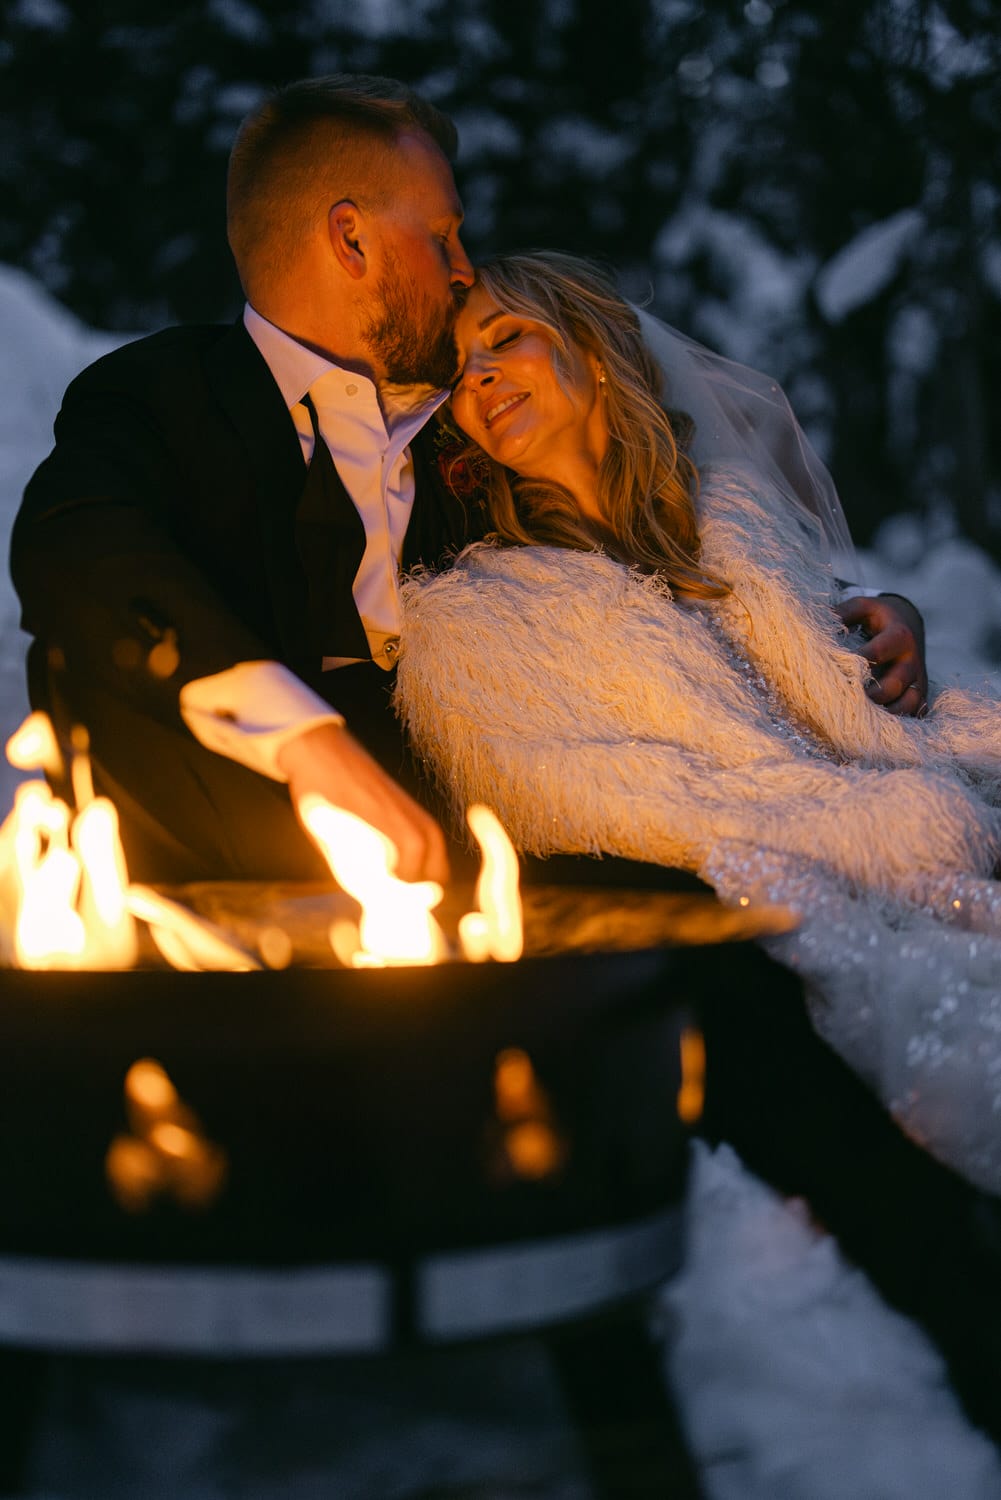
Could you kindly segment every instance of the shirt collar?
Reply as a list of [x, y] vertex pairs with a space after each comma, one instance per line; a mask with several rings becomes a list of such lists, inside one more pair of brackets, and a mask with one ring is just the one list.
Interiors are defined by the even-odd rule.
[[[343, 369], [337, 363], [309, 348], [262, 316], [248, 302], [244, 309], [243, 319], [246, 329], [268, 366], [290, 411], [302, 398], [319, 378], [330, 371]], [[387, 386], [379, 393], [369, 378], [351, 371], [350, 379], [369, 389], [385, 411], [387, 428], [392, 431], [401, 423], [406, 424], [412, 436], [448, 398], [450, 392], [430, 386]]]

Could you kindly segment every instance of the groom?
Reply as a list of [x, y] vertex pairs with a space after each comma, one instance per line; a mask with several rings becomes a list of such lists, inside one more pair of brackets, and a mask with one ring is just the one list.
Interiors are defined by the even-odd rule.
[[[455, 373], [454, 316], [474, 273], [460, 239], [462, 210], [450, 167], [458, 144], [453, 122], [400, 82], [339, 74], [292, 83], [245, 120], [231, 155], [228, 189], [228, 236], [248, 302], [237, 326], [174, 328], [135, 342], [100, 360], [70, 385], [56, 427], [56, 447], [29, 484], [12, 536], [12, 571], [33, 645], [28, 659], [32, 702], [49, 710], [60, 726], [87, 725], [96, 782], [118, 805], [130, 869], [136, 877], [180, 880], [222, 876], [306, 878], [327, 873], [293, 816], [296, 799], [313, 790], [375, 824], [397, 844], [404, 878], [442, 877], [448, 867], [443, 833], [426, 808], [388, 704], [401, 629], [395, 583], [398, 568], [437, 561], [476, 536], [476, 522], [444, 485], [435, 462], [432, 419]], [[901, 606], [884, 598], [854, 600], [844, 608], [873, 634], [868, 650], [884, 671], [874, 693], [900, 710], [915, 712], [924, 696], [922, 653]]]
[[12, 571], [32, 644], [29, 667], [32, 702], [89, 731], [95, 783], [118, 804], [130, 869], [140, 878], [307, 877], [326, 873], [292, 813], [296, 798], [315, 791], [381, 829], [397, 845], [402, 876], [444, 878], [448, 864], [443, 831], [402, 782], [409, 777], [387, 697], [400, 640], [397, 571], [460, 548], [475, 532], [438, 473], [429, 422], [455, 373], [454, 317], [474, 274], [458, 234], [463, 214], [450, 167], [458, 142], [452, 121], [400, 83], [380, 78], [336, 76], [298, 82], [274, 95], [245, 121], [231, 155], [227, 231], [248, 303], [237, 326], [173, 328], [121, 348], [84, 372], [68, 389], [56, 426], [56, 447], [31, 480], [12, 537]]

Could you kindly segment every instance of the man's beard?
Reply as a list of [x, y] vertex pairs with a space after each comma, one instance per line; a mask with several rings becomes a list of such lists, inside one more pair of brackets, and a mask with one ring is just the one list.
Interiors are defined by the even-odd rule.
[[458, 356], [453, 327], [459, 306], [456, 300], [444, 309], [436, 309], [427, 297], [406, 280], [398, 261], [387, 266], [387, 274], [379, 293], [379, 306], [362, 334], [367, 346], [385, 368], [387, 382], [400, 385], [427, 384], [441, 389], [451, 384], [457, 372]]

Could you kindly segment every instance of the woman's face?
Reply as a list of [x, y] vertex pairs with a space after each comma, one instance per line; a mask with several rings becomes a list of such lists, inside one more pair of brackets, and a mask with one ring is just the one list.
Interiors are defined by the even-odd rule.
[[503, 310], [483, 287], [474, 285], [455, 323], [461, 375], [452, 395], [452, 414], [458, 426], [496, 461], [524, 475], [559, 482], [573, 489], [582, 465], [596, 473], [609, 441], [598, 381], [597, 357], [572, 346], [566, 374], [555, 366], [553, 339], [542, 323]]

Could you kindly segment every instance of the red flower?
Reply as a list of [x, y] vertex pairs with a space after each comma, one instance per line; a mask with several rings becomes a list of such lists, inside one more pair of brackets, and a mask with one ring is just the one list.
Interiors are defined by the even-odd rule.
[[482, 465], [477, 463], [475, 455], [470, 455], [467, 442], [460, 438], [443, 426], [439, 425], [435, 438], [437, 462], [443, 481], [455, 496], [464, 500], [482, 494], [484, 475]]

